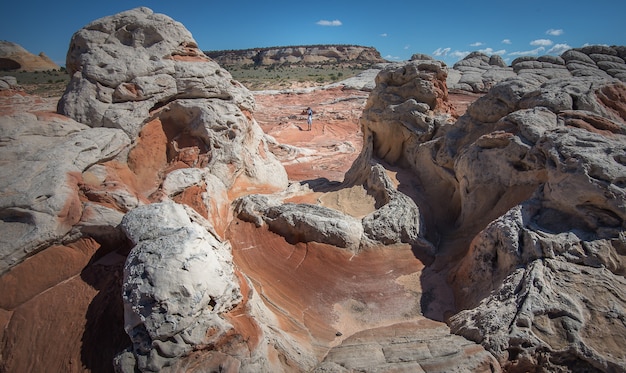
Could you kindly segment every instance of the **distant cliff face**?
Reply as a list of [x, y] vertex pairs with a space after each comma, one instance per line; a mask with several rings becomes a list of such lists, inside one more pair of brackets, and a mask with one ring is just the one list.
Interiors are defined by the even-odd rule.
[[314, 46], [295, 46], [221, 51], [209, 51], [205, 53], [221, 65], [225, 66], [234, 65], [267, 65], [289, 63], [311, 64], [327, 62], [347, 62], [376, 63], [387, 62], [375, 48], [351, 45], [316, 45]]

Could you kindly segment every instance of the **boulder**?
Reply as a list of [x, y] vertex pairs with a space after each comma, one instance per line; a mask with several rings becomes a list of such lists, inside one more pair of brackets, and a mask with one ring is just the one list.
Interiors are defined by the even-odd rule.
[[229, 246], [210, 233], [212, 226], [196, 214], [190, 213], [181, 205], [166, 202], [143, 206], [135, 209], [124, 216], [120, 226], [134, 245], [126, 261], [124, 272], [123, 297], [125, 308], [125, 329], [133, 343], [133, 353], [140, 371], [160, 371], [163, 367], [171, 365], [180, 357], [189, 354], [194, 348], [216, 343], [233, 327], [220, 315], [232, 309], [242, 298], [235, 275]]
[[[94, 21], [74, 34], [70, 43], [66, 64], [71, 80], [58, 106], [58, 112], [93, 127], [107, 127], [120, 128], [132, 136], [136, 136], [152, 110], [178, 98], [192, 98], [215, 99], [230, 101], [241, 110], [254, 111], [254, 101], [247, 89], [232, 79], [229, 73], [201, 52], [189, 31], [181, 24], [164, 15], [153, 13], [149, 8], [138, 8]], [[84, 101], [83, 97], [94, 97]]]

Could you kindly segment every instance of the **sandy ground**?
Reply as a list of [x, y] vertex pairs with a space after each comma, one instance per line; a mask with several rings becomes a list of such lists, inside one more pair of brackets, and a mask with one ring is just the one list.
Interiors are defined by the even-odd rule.
[[[345, 173], [359, 153], [363, 144], [361, 128], [359, 120], [370, 92], [336, 88], [324, 90], [320, 89], [312, 92], [275, 94], [255, 93], [257, 106], [254, 116], [266, 134], [272, 136], [279, 144], [272, 149], [287, 170], [290, 180], [297, 181], [310, 181], [318, 179], [327, 179], [331, 181], [342, 181]], [[459, 93], [450, 93], [449, 98], [457, 114], [462, 115], [470, 104], [477, 99], [478, 95]], [[314, 117], [312, 130], [308, 132], [305, 111], [309, 106], [314, 110]]]
[[[255, 94], [257, 108], [254, 115], [264, 132], [276, 139], [279, 144], [271, 149], [277, 155], [287, 170], [290, 180], [297, 181], [304, 181], [324, 178], [333, 181], [342, 181], [345, 173], [359, 153], [362, 146], [362, 135], [360, 130], [359, 119], [367, 98], [367, 92], [336, 89], [330, 89], [304, 93], [291, 93], [274, 95], [266, 94]], [[314, 112], [312, 129], [308, 132], [305, 111], [310, 106]]]

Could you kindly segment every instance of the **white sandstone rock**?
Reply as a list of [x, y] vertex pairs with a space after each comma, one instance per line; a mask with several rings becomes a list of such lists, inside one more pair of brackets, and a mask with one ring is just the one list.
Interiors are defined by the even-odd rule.
[[[123, 295], [125, 307], [125, 329], [133, 341], [134, 351], [140, 370], [156, 371], [172, 363], [178, 358], [192, 351], [195, 346], [210, 343], [232, 328], [229, 323], [220, 317], [220, 313], [230, 310], [241, 300], [238, 283], [235, 277], [229, 245], [219, 241], [207, 228], [211, 225], [196, 214], [189, 215], [189, 211], [184, 206], [169, 202], [164, 202], [139, 207], [127, 213], [121, 224], [122, 229], [135, 245], [128, 256], [124, 271]], [[213, 333], [206, 333], [209, 328], [213, 329]]]
[[78, 197], [78, 177], [85, 169], [93, 164], [111, 159], [130, 144], [129, 138], [121, 131], [116, 129], [90, 128], [66, 118], [39, 119], [33, 114], [24, 113], [0, 117], [0, 131], [4, 145], [0, 149], [0, 156], [2, 160], [3, 176], [0, 180], [0, 232], [0, 272], [3, 272], [38, 250], [60, 239], [71, 230], [72, 226], [80, 221], [82, 213], [82, 207]]

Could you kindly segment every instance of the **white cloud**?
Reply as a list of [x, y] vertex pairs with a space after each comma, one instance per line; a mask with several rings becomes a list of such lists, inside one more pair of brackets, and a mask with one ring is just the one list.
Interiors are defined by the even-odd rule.
[[561, 29], [550, 29], [546, 31], [547, 36], [548, 35], [555, 36], [559, 36], [563, 34], [565, 32]]
[[554, 54], [559, 55], [566, 51], [570, 49], [572, 49], [572, 47], [567, 44], [556, 44], [546, 52], [549, 54]]
[[511, 40], [509, 39], [504, 39], [500, 42], [503, 44], [511, 44]]
[[342, 24], [343, 23], [339, 20], [331, 20], [333, 21], [325, 20], [321, 20], [316, 23], [316, 24], [322, 26], [341, 26]]
[[461, 59], [465, 57], [471, 53], [467, 51], [455, 51], [451, 53], [450, 52], [449, 56], [452, 57], [456, 58]]
[[538, 39], [530, 42], [530, 45], [537, 46], [549, 46], [553, 44], [553, 43], [551, 40], [547, 39]]
[[397, 56], [387, 55], [384, 58], [387, 60], [400, 60], [400, 57]]
[[410, 49], [410, 45], [405, 45], [404, 50], [406, 50]]
[[446, 56], [451, 50], [451, 48], [447, 47], [449, 48], [437, 48], [432, 54], [435, 56]]
[[502, 55], [506, 53], [506, 50], [504, 49], [498, 50], [494, 50], [491, 48], [486, 48], [478, 51], [487, 55], [494, 55], [494, 54], [498, 55]]
[[542, 46], [535, 49], [527, 51], [518, 51], [509, 53], [510, 56], [519, 56], [534, 55], [538, 55], [544, 51], [545, 51], [545, 48]]
[[383, 33], [379, 35], [382, 37], [386, 37], [389, 35], [387, 33]]
[[484, 44], [481, 42], [476, 42], [471, 44], [470, 45], [470, 46], [475, 47], [481, 46]]

